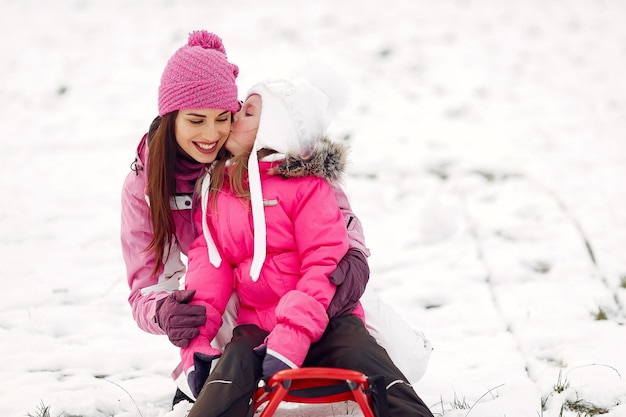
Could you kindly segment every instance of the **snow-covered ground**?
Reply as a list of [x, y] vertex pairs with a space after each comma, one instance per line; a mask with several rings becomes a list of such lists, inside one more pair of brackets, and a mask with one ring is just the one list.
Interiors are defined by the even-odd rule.
[[266, 76], [282, 75], [306, 59], [325, 59], [347, 73], [352, 96], [333, 128], [334, 137], [351, 143], [352, 159], [346, 186], [354, 208], [364, 223], [371, 253], [372, 286], [435, 345], [427, 372], [414, 387], [436, 415], [489, 417], [584, 416], [606, 411], [608, 417], [626, 416], [626, 208], [626, 3], [620, 0], [387, 0], [379, 3], [354, 0], [213, 2], [161, 0], [1, 0], [0, 5], [0, 127], [0, 242], [2, 290], [0, 294], [0, 416], [23, 417], [47, 406], [51, 416], [163, 417], [169, 413], [174, 387], [169, 375], [179, 353], [165, 338], [142, 333], [131, 318], [118, 234], [121, 187], [138, 141], [155, 114], [158, 82], [166, 61], [192, 30], [205, 28], [221, 35], [231, 60], [239, 64], [241, 97], [252, 83]]

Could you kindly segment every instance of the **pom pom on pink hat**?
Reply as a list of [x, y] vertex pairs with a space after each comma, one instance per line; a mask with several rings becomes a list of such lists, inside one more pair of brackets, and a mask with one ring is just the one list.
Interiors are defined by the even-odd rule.
[[225, 49], [221, 38], [212, 33], [202, 30], [190, 33], [187, 44], [177, 50], [169, 60], [162, 75], [158, 95], [158, 110], [160, 117], [175, 110], [201, 108], [222, 109], [237, 113], [240, 107], [237, 95], [236, 77], [239, 71], [238, 66], [227, 61]]

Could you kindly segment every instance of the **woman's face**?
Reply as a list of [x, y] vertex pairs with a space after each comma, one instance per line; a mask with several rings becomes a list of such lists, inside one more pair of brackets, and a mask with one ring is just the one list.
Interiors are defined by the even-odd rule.
[[230, 130], [230, 135], [225, 145], [227, 150], [236, 156], [252, 149], [259, 125], [261, 110], [261, 98], [258, 94], [253, 94], [244, 102], [241, 109], [233, 117], [233, 121]]
[[198, 162], [203, 163], [210, 163], [214, 161], [218, 152], [221, 148], [228, 137], [231, 126], [231, 112], [219, 109], [191, 109], [189, 110], [180, 110], [177, 115], [175, 121], [175, 134], [178, 145], [191, 157]]

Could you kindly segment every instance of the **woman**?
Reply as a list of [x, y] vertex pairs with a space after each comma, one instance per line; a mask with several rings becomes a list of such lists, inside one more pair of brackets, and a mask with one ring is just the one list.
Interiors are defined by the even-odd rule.
[[[174, 346], [185, 347], [198, 333], [198, 326], [205, 324], [206, 314], [204, 307], [187, 304], [193, 296], [193, 291], [179, 290], [186, 268], [182, 256], [187, 254], [190, 244], [196, 235], [192, 219], [194, 187], [205, 166], [216, 159], [230, 131], [232, 114], [240, 108], [235, 80], [238, 74], [238, 67], [228, 61], [221, 39], [215, 35], [204, 31], [190, 33], [188, 42], [169, 59], [161, 79], [158, 101], [159, 117], [154, 121], [148, 134], [143, 137], [138, 145], [136, 158], [124, 183], [122, 198], [121, 240], [130, 291], [129, 301], [134, 319], [142, 330], [155, 334], [166, 334]], [[354, 215], [342, 190], [334, 189], [335, 194], [348, 228], [351, 248], [331, 278], [335, 284], [342, 284], [349, 269], [350, 285], [342, 285], [328, 311], [331, 316], [344, 314], [354, 306], [369, 277], [369, 270], [365, 256], [369, 254], [364, 242], [361, 225]], [[232, 337], [232, 318], [237, 314], [237, 297], [231, 300], [222, 331], [217, 336], [216, 345], [221, 348]], [[181, 375], [178, 369], [173, 375], [181, 387], [186, 388], [186, 381], [177, 379]], [[174, 402], [187, 397], [178, 390]]]
[[[206, 318], [205, 307], [189, 304], [194, 292], [180, 289], [186, 266], [184, 259], [197, 232], [193, 226], [194, 190], [198, 178], [204, 171], [204, 166], [219, 157], [221, 148], [230, 131], [231, 115], [239, 110], [236, 81], [238, 67], [228, 61], [221, 39], [205, 30], [191, 33], [187, 44], [177, 50], [169, 60], [164, 70], [159, 88], [158, 105], [159, 114], [138, 145], [135, 160], [123, 185], [121, 219], [121, 242], [130, 290], [129, 300], [134, 318], [141, 329], [149, 333], [167, 336], [175, 346], [184, 347], [199, 334], [198, 327], [204, 325]], [[339, 287], [327, 311], [330, 317], [344, 315], [353, 309], [366, 284], [369, 274], [366, 258], [369, 254], [365, 245], [360, 220], [353, 214], [344, 192], [336, 186], [333, 190], [347, 226], [351, 247], [330, 278]], [[370, 303], [372, 314], [368, 313], [368, 325], [378, 316], [387, 334], [375, 333], [379, 341], [392, 330], [388, 323], [398, 324], [398, 333], [402, 339], [392, 336], [384, 344], [396, 362], [406, 360], [405, 373], [413, 372], [412, 380], [417, 380], [424, 372], [430, 348], [419, 333], [407, 334], [408, 325], [396, 319], [388, 306], [374, 298]], [[232, 296], [224, 316], [224, 324], [213, 341], [220, 350], [231, 338], [239, 300]], [[180, 366], [172, 373], [179, 386], [173, 403], [192, 395]], [[393, 357], [394, 343], [398, 354]]]
[[[192, 304], [205, 306], [208, 320], [200, 329], [200, 335], [181, 351], [183, 366], [197, 399], [188, 417], [247, 416], [252, 411], [251, 398], [261, 377], [267, 379], [279, 370], [307, 366], [324, 366], [354, 369], [371, 376], [382, 375], [387, 391], [379, 393], [389, 408], [379, 406], [377, 416], [433, 417], [431, 413], [384, 350], [366, 330], [360, 304], [349, 315], [329, 318], [327, 311], [336, 289], [328, 279], [348, 250], [348, 236], [330, 184], [338, 180], [345, 165], [345, 149], [325, 138], [333, 105], [327, 92], [303, 80], [276, 80], [260, 83], [252, 88], [242, 108], [234, 117], [230, 136], [225, 145], [232, 158], [215, 162], [202, 182], [202, 210], [196, 213], [195, 222], [200, 234], [191, 246], [185, 287], [196, 291]], [[222, 316], [233, 290], [239, 294], [241, 305], [233, 338], [223, 352], [210, 344], [222, 323]], [[217, 365], [209, 377], [210, 362], [219, 357]]]

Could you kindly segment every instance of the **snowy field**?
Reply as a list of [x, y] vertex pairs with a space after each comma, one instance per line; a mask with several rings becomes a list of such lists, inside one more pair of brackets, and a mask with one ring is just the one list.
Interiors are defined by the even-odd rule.
[[389, 0], [378, 2], [355, 0], [209, 2], [162, 0], [0, 0], [0, 127], [0, 251], [2, 263], [0, 302], [0, 416], [9, 417], [37, 416], [47, 406], [51, 417], [167, 417], [175, 387], [169, 376], [179, 353], [165, 338], [144, 333], [134, 324], [126, 299], [128, 292], [119, 243], [120, 192], [138, 141], [156, 113], [157, 87], [165, 62], [195, 28], [211, 30], [222, 36], [230, 59], [240, 65], [240, 96], [261, 77], [283, 75], [306, 59], [325, 59], [348, 73], [352, 96], [333, 128], [334, 138], [348, 141], [353, 151], [345, 187], [362, 222], [371, 251], [372, 286], [435, 346], [425, 376], [413, 385], [437, 417], [525, 417], [626, 416], [626, 63], [626, 3], [620, 0]]

